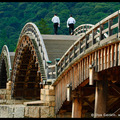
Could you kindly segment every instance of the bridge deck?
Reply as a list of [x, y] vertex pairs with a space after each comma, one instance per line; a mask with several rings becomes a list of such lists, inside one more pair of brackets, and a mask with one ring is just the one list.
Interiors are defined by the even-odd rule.
[[67, 50], [79, 37], [79, 36], [64, 35], [42, 35], [45, 45], [45, 46], [47, 50], [47, 52], [50, 62], [51, 60], [53, 65], [54, 63], [56, 58], [61, 58], [62, 56]]

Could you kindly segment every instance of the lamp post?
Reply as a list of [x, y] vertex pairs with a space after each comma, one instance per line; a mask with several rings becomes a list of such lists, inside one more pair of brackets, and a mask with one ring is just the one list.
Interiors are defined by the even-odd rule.
[[89, 85], [93, 85], [93, 76], [94, 68], [91, 64], [89, 67]]
[[71, 96], [72, 86], [71, 84], [67, 84], [67, 101], [70, 101], [71, 100]]

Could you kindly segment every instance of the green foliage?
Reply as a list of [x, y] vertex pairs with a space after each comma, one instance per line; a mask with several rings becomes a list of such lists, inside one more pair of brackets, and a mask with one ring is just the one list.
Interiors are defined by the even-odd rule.
[[60, 23], [60, 28], [58, 28], [58, 34], [64, 34], [69, 35], [67, 26], [66, 28], [66, 23], [68, 18], [71, 13], [76, 20], [75, 28], [76, 27], [82, 24], [95, 24], [109, 15], [115, 12], [120, 9], [120, 2], [0, 2], [0, 52], [1, 54], [2, 46], [6, 44], [9, 48], [10, 51], [14, 51], [16, 47], [18, 40], [20, 34], [22, 29], [27, 22], [31, 22], [35, 23], [38, 27], [42, 35], [43, 34], [52, 34], [54, 33], [53, 28], [53, 24], [51, 20], [55, 13], [57, 13], [60, 19], [61, 25]]
[[48, 26], [46, 22], [42, 17], [41, 20], [36, 23], [36, 24], [38, 28], [42, 35], [43, 34], [50, 34], [51, 32], [51, 30]]

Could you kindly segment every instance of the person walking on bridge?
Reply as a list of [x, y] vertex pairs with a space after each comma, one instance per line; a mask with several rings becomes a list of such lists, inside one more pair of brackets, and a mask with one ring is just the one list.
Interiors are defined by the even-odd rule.
[[52, 21], [54, 24], [54, 34], [57, 34], [58, 28], [59, 26], [60, 28], [60, 20], [58, 16], [56, 15], [58, 14], [54, 14], [54, 18], [53, 16]]
[[[73, 33], [74, 28], [74, 24], [77, 22], [75, 20], [72, 16], [71, 14], [67, 21], [67, 28], [69, 28], [69, 34], [72, 35]], [[72, 30], [72, 31], [71, 32], [71, 30]]]

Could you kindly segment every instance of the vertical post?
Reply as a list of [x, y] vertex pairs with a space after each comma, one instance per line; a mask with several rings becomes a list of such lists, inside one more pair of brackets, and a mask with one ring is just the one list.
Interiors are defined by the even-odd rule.
[[91, 64], [89, 67], [89, 85], [93, 85], [93, 81], [95, 80], [93, 80], [94, 68]]
[[[47, 61], [47, 62], [48, 65], [46, 65], [47, 69], [47, 79], [53, 78], [53, 72], [52, 72], [52, 76], [50, 78], [49, 72], [51, 72], [52, 71], [51, 68], [47, 67], [51, 65], [52, 61]], [[39, 77], [39, 79], [40, 79], [40, 78]]]
[[79, 55], [81, 52], [81, 41], [79, 41]]
[[85, 49], [89, 48], [88, 47], [87, 40], [88, 42], [89, 36], [87, 35], [85, 35]]
[[114, 45], [111, 45], [111, 50], [110, 63], [110, 67], [113, 67], [114, 66], [113, 62], [114, 64]]
[[96, 44], [95, 43], [94, 34], [94, 30], [92, 30], [92, 45]]
[[100, 35], [99, 40], [102, 40], [103, 38], [102, 29], [103, 31], [103, 25], [100, 24]]
[[118, 66], [118, 51], [117, 53], [118, 49], [118, 44], [115, 44], [115, 56], [114, 61], [115, 59], [114, 66]]
[[120, 14], [118, 9], [118, 30], [117, 37], [119, 38], [120, 26]]
[[68, 53], [69, 63], [71, 62], [71, 57], [70, 59], [71, 53], [71, 51]]
[[61, 73], [63, 69], [62, 66], [63, 62], [62, 64], [63, 61], [61, 61], [60, 66], [60, 71]]
[[73, 100], [72, 105], [72, 118], [82, 118], [82, 98], [75, 97]]
[[108, 36], [111, 36], [112, 34], [111, 25], [112, 27], [112, 19], [109, 19], [108, 22]]
[[83, 27], [83, 31], [82, 31], [84, 34], [84, 25]]
[[74, 51], [74, 59], [76, 56], [76, 52], [75, 54], [76, 50], [76, 44], [74, 47], [73, 53]]
[[120, 14], [118, 10], [118, 34], [120, 31]]
[[104, 115], [106, 112], [107, 96], [108, 81], [106, 80], [98, 80], [100, 81], [96, 81], [96, 85], [95, 98], [95, 105], [94, 114], [94, 118], [100, 118], [98, 117], [103, 118], [104, 116]]
[[70, 101], [71, 99], [71, 94], [72, 88], [72, 84], [67, 84], [67, 101]]
[[55, 75], [56, 79], [58, 75], [58, 62], [60, 59], [61, 58], [56, 58], [55, 61], [55, 67], [56, 77]]
[[108, 46], [107, 51], [107, 68], [111, 67], [110, 66], [110, 46]]
[[64, 58], [64, 69], [66, 66], [66, 55]]
[[86, 28], [86, 32], [87, 30], [87, 25], [85, 26]]
[[107, 48], [104, 48], [104, 69], [108, 68], [107, 67]]

